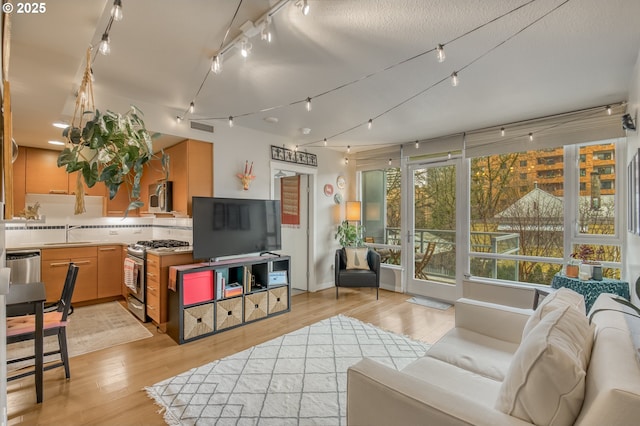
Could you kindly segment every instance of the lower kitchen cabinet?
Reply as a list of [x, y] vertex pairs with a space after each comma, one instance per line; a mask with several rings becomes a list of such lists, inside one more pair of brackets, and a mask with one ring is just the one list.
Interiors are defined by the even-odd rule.
[[97, 246], [97, 297], [101, 298], [121, 295], [123, 279], [123, 269], [122, 250], [121, 245], [111, 245], [107, 246]]
[[159, 255], [147, 252], [146, 267], [146, 304], [147, 316], [155, 323], [163, 327], [168, 318], [167, 307], [168, 278], [170, 266], [188, 264], [193, 262], [192, 253], [166, 254]]
[[182, 344], [249, 323], [257, 321], [290, 311], [290, 256], [262, 256], [252, 258], [234, 259], [195, 265], [189, 265], [174, 268], [169, 274], [174, 274], [176, 282], [176, 291], [168, 291], [169, 316], [165, 332], [178, 343]]
[[97, 283], [98, 263], [96, 246], [87, 247], [86, 245], [82, 247], [43, 249], [41, 252], [41, 278], [45, 285], [47, 302], [53, 302], [59, 300], [66, 275], [69, 263], [74, 262], [79, 268], [75, 288], [73, 293], [72, 302], [79, 302], [92, 300], [98, 298]]

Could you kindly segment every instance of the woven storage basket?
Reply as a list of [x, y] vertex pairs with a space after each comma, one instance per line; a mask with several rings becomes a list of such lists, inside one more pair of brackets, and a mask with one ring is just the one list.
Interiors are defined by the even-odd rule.
[[268, 302], [268, 293], [264, 291], [245, 295], [244, 312], [244, 321], [250, 321], [265, 317], [267, 316]]
[[268, 313], [271, 314], [277, 312], [283, 311], [288, 309], [288, 288], [289, 287], [285, 286], [274, 288], [269, 290], [269, 306]]
[[242, 296], [229, 299], [221, 300], [217, 302], [216, 311], [216, 329], [219, 330], [231, 327], [242, 323], [243, 316], [242, 301]]
[[208, 303], [208, 304], [185, 308], [183, 312], [184, 317], [183, 328], [183, 335], [184, 340], [192, 339], [201, 335], [210, 333], [214, 331], [214, 303]]

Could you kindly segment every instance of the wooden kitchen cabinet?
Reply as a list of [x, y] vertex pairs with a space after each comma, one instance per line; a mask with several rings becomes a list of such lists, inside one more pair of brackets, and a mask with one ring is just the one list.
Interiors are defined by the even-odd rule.
[[158, 255], [147, 252], [146, 269], [146, 276], [147, 280], [146, 285], [146, 302], [147, 314], [156, 324], [161, 325], [168, 321], [168, 309], [167, 305], [168, 295], [168, 275], [170, 266], [194, 263], [192, 253], [185, 253]]
[[164, 150], [170, 157], [170, 168], [169, 180], [173, 181], [173, 210], [191, 216], [192, 212], [192, 196], [213, 197], [213, 143], [188, 139]]
[[15, 162], [13, 164], [13, 197], [14, 209], [13, 213], [15, 217], [16, 215], [25, 208], [26, 180], [26, 154], [27, 148], [23, 147], [18, 147], [18, 155]]
[[57, 159], [60, 151], [35, 148], [26, 148], [26, 166], [25, 187], [26, 193], [45, 194], [69, 194], [69, 178], [64, 168], [57, 167]]
[[69, 263], [72, 262], [79, 266], [79, 270], [73, 295], [72, 302], [79, 302], [97, 299], [97, 248], [94, 246], [84, 246], [82, 247], [43, 249], [41, 252], [41, 278], [45, 285], [47, 302], [53, 302], [59, 300], [66, 275]]
[[[124, 217], [126, 210], [130, 203], [129, 195], [129, 191], [124, 182], [114, 198], [113, 200], [109, 199], [109, 191], [105, 189], [105, 201], [104, 205], [103, 216], [116, 217]], [[127, 215], [129, 217], [134, 217], [139, 216], [139, 209], [130, 210]]]
[[111, 245], [107, 246], [97, 246], [97, 297], [100, 298], [122, 295], [123, 271], [122, 250], [121, 245]]

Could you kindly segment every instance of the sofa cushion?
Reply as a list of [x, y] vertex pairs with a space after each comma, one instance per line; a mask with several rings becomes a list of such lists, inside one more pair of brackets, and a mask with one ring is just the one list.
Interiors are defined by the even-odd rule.
[[584, 352], [590, 352], [593, 342], [593, 329], [585, 316], [578, 313], [570, 306], [566, 306], [562, 309], [557, 309], [545, 315], [523, 340], [515, 354], [505, 379], [501, 386], [499, 395], [495, 405], [497, 409], [515, 417], [539, 425], [572, 425], [580, 411], [584, 397], [586, 368]]
[[471, 372], [502, 382], [508, 370], [511, 360], [519, 345], [518, 344], [496, 339], [462, 328], [454, 328], [429, 349], [425, 356], [435, 358]]
[[582, 313], [584, 316], [586, 312], [584, 297], [578, 293], [570, 289], [564, 288], [560, 288], [545, 297], [528, 320], [523, 330], [523, 339], [540, 321], [545, 315], [557, 309], [561, 309], [566, 306], [570, 306]]
[[458, 367], [448, 363], [429, 357], [422, 357], [403, 368], [402, 372], [429, 383], [438, 386], [463, 397], [471, 399], [488, 407], [493, 407], [500, 388], [500, 382]]
[[345, 248], [347, 262], [346, 269], [360, 269], [369, 270], [370, 268], [367, 261], [368, 247], [359, 248], [349, 247]]
[[638, 353], [630, 336], [634, 327], [640, 327], [640, 319], [621, 313], [621, 311], [629, 311], [622, 305], [612, 300], [613, 294], [601, 294], [591, 309], [592, 313], [600, 309], [605, 309], [594, 314], [592, 320], [596, 327], [596, 333], [586, 379], [585, 400], [576, 424], [581, 426], [594, 425], [623, 425], [638, 424], [640, 417], [640, 364], [635, 356]]

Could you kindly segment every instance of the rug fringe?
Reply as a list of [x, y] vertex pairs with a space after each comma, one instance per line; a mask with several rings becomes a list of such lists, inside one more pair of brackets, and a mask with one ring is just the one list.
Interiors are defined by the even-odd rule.
[[167, 425], [177, 426], [181, 425], [180, 419], [176, 418], [167, 407], [162, 405], [159, 401], [161, 401], [160, 395], [151, 387], [146, 387], [142, 390], [146, 391], [148, 398], [153, 399], [155, 404], [161, 408], [157, 412], [158, 414], [162, 414], [164, 420]]

